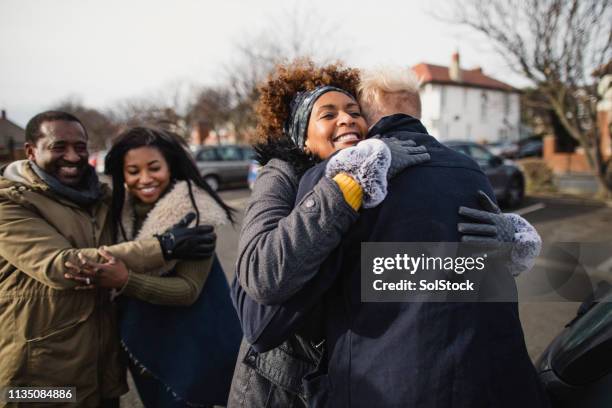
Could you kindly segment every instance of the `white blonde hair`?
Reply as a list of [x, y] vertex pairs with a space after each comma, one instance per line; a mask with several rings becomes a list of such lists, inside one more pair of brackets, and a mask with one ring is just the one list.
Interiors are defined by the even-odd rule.
[[364, 115], [369, 124], [372, 125], [382, 117], [396, 113], [405, 113], [420, 119], [421, 113], [421, 105], [419, 93], [420, 81], [411, 69], [395, 67], [381, 67], [371, 70], [365, 70], [361, 72], [361, 79], [358, 88], [359, 101]]

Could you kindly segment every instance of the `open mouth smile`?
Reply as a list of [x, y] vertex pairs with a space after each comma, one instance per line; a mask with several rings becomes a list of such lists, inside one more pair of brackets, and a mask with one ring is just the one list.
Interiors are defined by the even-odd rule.
[[349, 132], [334, 137], [331, 142], [338, 143], [343, 143], [358, 142], [360, 141], [360, 137], [358, 133], [354, 132]]

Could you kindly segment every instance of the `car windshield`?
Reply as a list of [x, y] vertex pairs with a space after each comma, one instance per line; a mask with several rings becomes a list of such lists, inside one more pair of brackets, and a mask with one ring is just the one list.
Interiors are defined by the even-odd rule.
[[223, 146], [218, 148], [219, 155], [222, 161], [223, 160], [242, 160], [242, 155], [239, 147], [235, 146]]
[[604, 375], [609, 370], [612, 354], [608, 352], [612, 341], [612, 291], [587, 313], [573, 324], [568, 334], [562, 341], [556, 351], [553, 366], [560, 376], [567, 381], [574, 384], [585, 383]]
[[215, 150], [211, 148], [205, 148], [198, 152], [195, 160], [200, 161], [211, 161], [218, 160], [217, 157]]

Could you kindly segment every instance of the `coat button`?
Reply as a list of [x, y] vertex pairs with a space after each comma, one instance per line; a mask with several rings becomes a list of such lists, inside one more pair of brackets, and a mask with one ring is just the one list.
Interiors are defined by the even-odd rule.
[[313, 199], [309, 199], [305, 202], [305, 206], [309, 208], [313, 207], [315, 205], [315, 201]]
[[26, 187], [24, 186], [19, 186], [18, 190], [22, 192], [26, 190]]

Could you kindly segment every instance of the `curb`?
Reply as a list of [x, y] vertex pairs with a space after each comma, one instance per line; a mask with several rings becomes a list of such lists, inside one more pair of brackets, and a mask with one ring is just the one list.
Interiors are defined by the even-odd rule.
[[549, 199], [568, 204], [579, 205], [592, 206], [612, 208], [612, 200], [607, 200], [591, 198], [575, 197], [563, 195], [558, 195], [547, 193], [530, 193], [525, 196], [529, 197], [545, 199]]

